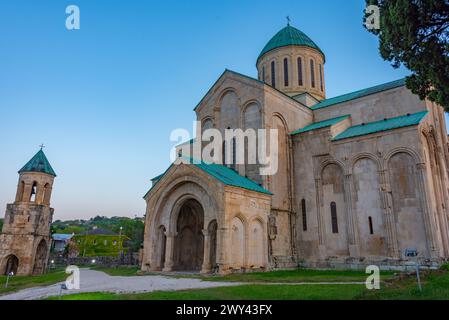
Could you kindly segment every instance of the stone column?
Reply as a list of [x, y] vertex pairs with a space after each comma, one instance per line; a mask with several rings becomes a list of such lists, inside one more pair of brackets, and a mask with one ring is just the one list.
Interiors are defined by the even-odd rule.
[[425, 163], [417, 164], [418, 176], [419, 194], [422, 205], [423, 212], [426, 237], [428, 240], [431, 258], [437, 259], [440, 255], [439, 248], [437, 244], [438, 242], [435, 234], [436, 226], [432, 222], [431, 212], [432, 212], [430, 205], [431, 203], [429, 199], [428, 190], [426, 185], [427, 177], [427, 172]]
[[25, 183], [24, 191], [22, 197], [22, 202], [29, 202], [31, 197], [31, 193], [32, 191], [33, 185], [28, 183]]
[[220, 274], [224, 274], [228, 273], [230, 262], [228, 257], [229, 257], [228, 251], [230, 250], [229, 228], [223, 227], [217, 229], [217, 263], [219, 267], [219, 272]]
[[203, 261], [201, 273], [203, 274], [207, 274], [211, 272], [211, 263], [210, 259], [211, 245], [211, 240], [210, 242], [211, 236], [208, 229], [204, 229], [206, 230], [202, 230], [204, 237], [204, 246]]
[[48, 188], [44, 188], [45, 192], [43, 200], [43, 204], [46, 205], [50, 205], [50, 201], [52, 192], [52, 187], [46, 187]]
[[319, 243], [318, 250], [318, 254], [320, 259], [324, 259], [326, 257], [327, 253], [326, 247], [325, 244], [325, 231], [324, 229], [325, 227], [321, 211], [322, 203], [322, 180], [319, 178], [315, 178], [316, 194], [316, 203], [318, 231]]
[[353, 205], [352, 186], [352, 174], [345, 174], [345, 184], [344, 188], [345, 188], [344, 192], [346, 205], [347, 221], [348, 221], [347, 225], [347, 229], [349, 241], [349, 251], [351, 257], [359, 257], [360, 255], [359, 243], [357, 235], [357, 223], [356, 218], [354, 215]]
[[165, 260], [164, 267], [162, 271], [165, 272], [169, 272], [173, 271], [174, 263], [174, 245], [177, 234], [178, 233], [172, 232], [166, 232], [166, 247]]
[[401, 254], [398, 248], [399, 247], [398, 243], [396, 226], [393, 209], [393, 200], [391, 187], [389, 183], [388, 175], [386, 170], [382, 170], [380, 173], [380, 179], [382, 200], [384, 212], [384, 218], [386, 229], [386, 236], [388, 251], [388, 256], [396, 258], [401, 258]]

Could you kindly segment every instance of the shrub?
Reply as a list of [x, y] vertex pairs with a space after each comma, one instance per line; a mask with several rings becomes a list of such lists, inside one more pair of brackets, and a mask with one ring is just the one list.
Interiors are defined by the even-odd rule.
[[444, 263], [446, 264], [441, 265], [440, 270], [447, 271], [449, 271], [449, 263]]

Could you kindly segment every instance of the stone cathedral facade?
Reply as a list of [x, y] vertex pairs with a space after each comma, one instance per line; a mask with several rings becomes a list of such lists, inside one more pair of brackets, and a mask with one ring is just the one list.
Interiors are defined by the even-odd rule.
[[50, 207], [50, 203], [54, 180], [56, 175], [47, 158], [41, 149], [19, 172], [19, 179], [15, 202], [7, 205], [2, 233], [0, 235], [0, 275], [8, 274], [12, 272], [15, 275], [39, 275], [44, 273], [47, 267], [51, 244], [50, 228], [52, 223], [54, 209]]
[[279, 167], [275, 176], [260, 176], [257, 164], [246, 164], [229, 167], [219, 164], [174, 164], [163, 174], [153, 179], [153, 186], [145, 196], [147, 208], [142, 270], [221, 272], [225, 273], [302, 266], [319, 267], [377, 265], [400, 266], [407, 260], [404, 254], [406, 249], [417, 249], [421, 263], [437, 265], [449, 257], [449, 191], [448, 174], [449, 156], [448, 137], [443, 108], [427, 100], [423, 101], [407, 89], [403, 79], [327, 99], [324, 68], [325, 56], [321, 49], [304, 33], [289, 25], [270, 40], [257, 59], [258, 79], [252, 78], [229, 70], [225, 71], [195, 108], [196, 116], [203, 129], [278, 129]]

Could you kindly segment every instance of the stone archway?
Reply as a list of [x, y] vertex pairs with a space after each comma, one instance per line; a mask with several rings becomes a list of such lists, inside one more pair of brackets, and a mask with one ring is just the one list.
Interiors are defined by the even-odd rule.
[[200, 203], [192, 198], [184, 202], [180, 208], [176, 223], [176, 230], [177, 234], [174, 249], [174, 270], [185, 271], [200, 271], [203, 263], [204, 249], [204, 237], [202, 232], [204, 224], [204, 210]]
[[11, 272], [13, 272], [15, 276], [16, 275], [18, 270], [19, 264], [19, 259], [14, 255], [10, 255], [6, 257], [5, 261], [5, 265], [4, 270], [2, 273], [3, 275], [7, 275]]
[[47, 254], [47, 245], [45, 240], [41, 240], [37, 248], [35, 257], [35, 261], [33, 270], [33, 274], [35, 275], [39, 275], [44, 273], [46, 264]]

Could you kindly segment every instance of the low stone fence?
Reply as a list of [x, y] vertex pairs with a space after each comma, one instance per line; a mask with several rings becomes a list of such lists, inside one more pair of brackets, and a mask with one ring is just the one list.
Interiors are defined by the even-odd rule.
[[139, 253], [133, 253], [131, 254], [127, 254], [116, 257], [105, 256], [97, 257], [65, 257], [58, 255], [51, 255], [49, 261], [48, 266], [49, 268], [56, 267], [64, 267], [69, 265], [84, 266], [91, 266], [96, 265], [106, 267], [132, 266], [136, 266], [140, 265], [139, 260]]

